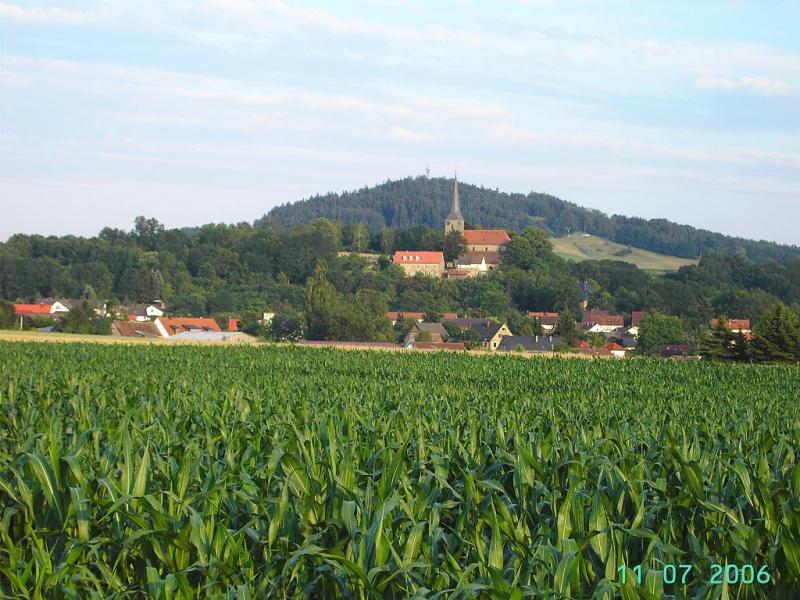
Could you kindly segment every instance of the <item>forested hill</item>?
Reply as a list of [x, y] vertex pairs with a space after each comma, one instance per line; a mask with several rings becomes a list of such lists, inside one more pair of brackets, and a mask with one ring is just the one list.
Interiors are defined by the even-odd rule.
[[[564, 235], [568, 230], [583, 231], [620, 243], [664, 254], [687, 258], [697, 258], [710, 253], [745, 256], [754, 261], [776, 260], [782, 263], [793, 257], [800, 257], [800, 247], [738, 238], [674, 223], [664, 219], [649, 220], [617, 215], [609, 216], [599, 211], [585, 208], [550, 195], [541, 193], [511, 194], [459, 182], [462, 211], [467, 222], [486, 228], [503, 228], [513, 231], [520, 231], [532, 224], [543, 226], [555, 236]], [[334, 219], [343, 224], [361, 222], [374, 230], [384, 226], [401, 229], [419, 224], [435, 228], [441, 227], [450, 208], [453, 186], [453, 179], [420, 177], [385, 182], [385, 183], [351, 192], [325, 194], [274, 208], [258, 221], [269, 220], [288, 226], [310, 222], [319, 217]]]

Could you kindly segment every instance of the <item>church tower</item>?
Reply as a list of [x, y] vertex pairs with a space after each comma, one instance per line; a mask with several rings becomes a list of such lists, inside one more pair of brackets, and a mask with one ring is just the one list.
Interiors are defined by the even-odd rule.
[[459, 195], [457, 177], [456, 175], [454, 182], [453, 202], [451, 210], [445, 221], [445, 235], [451, 231], [460, 231], [463, 235], [464, 229], [464, 219], [460, 209]]

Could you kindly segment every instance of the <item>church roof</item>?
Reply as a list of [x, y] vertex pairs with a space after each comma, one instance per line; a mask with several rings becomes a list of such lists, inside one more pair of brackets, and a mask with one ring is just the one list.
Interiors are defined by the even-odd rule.
[[482, 230], [465, 230], [463, 233], [464, 238], [467, 245], [502, 245], [509, 242], [510, 238], [504, 230], [488, 229]]

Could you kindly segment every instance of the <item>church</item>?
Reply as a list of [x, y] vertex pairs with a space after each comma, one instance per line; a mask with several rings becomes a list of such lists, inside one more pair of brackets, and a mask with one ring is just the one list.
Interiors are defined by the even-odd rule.
[[465, 229], [465, 222], [460, 207], [460, 202], [457, 177], [454, 181], [453, 197], [451, 210], [445, 221], [445, 235], [451, 231], [460, 231], [464, 237], [467, 252], [504, 252], [510, 239], [506, 231], [501, 229]]
[[505, 250], [510, 238], [505, 230], [499, 229], [465, 229], [465, 222], [461, 211], [457, 176], [454, 180], [454, 186], [451, 210], [445, 220], [445, 235], [454, 230], [460, 232], [465, 239], [465, 251], [457, 260], [456, 268], [448, 270], [448, 276], [452, 278], [465, 277], [473, 277], [486, 274], [498, 266], [502, 261], [502, 254]]

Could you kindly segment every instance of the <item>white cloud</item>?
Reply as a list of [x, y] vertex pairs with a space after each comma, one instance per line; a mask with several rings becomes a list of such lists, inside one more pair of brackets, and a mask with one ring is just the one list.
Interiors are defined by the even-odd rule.
[[51, 24], [75, 26], [95, 26], [110, 22], [119, 12], [109, 8], [100, 7], [96, 9], [84, 11], [54, 7], [26, 7], [15, 4], [2, 2], [0, 6], [0, 18], [26, 23], [37, 24]]
[[695, 84], [701, 89], [720, 91], [735, 91], [742, 90], [768, 96], [776, 96], [789, 94], [800, 92], [800, 84], [792, 84], [782, 80], [765, 77], [750, 77], [744, 76], [735, 78], [704, 76], [699, 76], [695, 78]]

